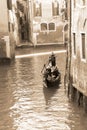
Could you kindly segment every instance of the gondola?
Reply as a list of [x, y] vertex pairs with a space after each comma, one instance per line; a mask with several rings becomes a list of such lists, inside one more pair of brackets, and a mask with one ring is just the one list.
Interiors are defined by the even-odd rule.
[[42, 70], [43, 80], [43, 85], [46, 87], [56, 87], [60, 85], [61, 83], [61, 74], [57, 66], [56, 65], [56, 58], [53, 52], [51, 55], [52, 56], [50, 56], [47, 64], [44, 64], [44, 66]]
[[61, 74], [57, 68], [56, 66], [56, 69], [52, 72], [51, 73], [50, 68], [45, 68], [43, 72], [43, 86], [45, 87], [49, 87], [47, 88], [52, 87], [59, 87], [59, 86], [61, 83]]

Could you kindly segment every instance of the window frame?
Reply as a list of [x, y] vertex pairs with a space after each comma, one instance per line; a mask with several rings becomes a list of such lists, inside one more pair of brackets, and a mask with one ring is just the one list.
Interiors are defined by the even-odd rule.
[[[41, 23], [40, 24], [40, 32], [47, 32], [48, 30], [48, 23], [44, 22], [43, 22]], [[47, 24], [47, 29], [46, 30], [42, 30], [41, 28], [41, 24]]]
[[72, 38], [73, 38], [72, 42], [73, 40], [73, 53], [75, 58], [76, 56], [76, 32], [71, 33], [73, 34]]
[[[55, 32], [56, 30], [56, 23], [52, 22], [48, 23], [48, 28], [49, 32]], [[50, 30], [49, 28], [49, 24], [50, 24], [53, 23], [54, 25], [54, 30]]]
[[[56, 30], [56, 23], [52, 22], [46, 23], [48, 22], [41, 22], [40, 25], [40, 32], [55, 32]], [[50, 23], [54, 23], [55, 27], [55, 29], [53, 30], [49, 30], [49, 25]], [[41, 30], [41, 24], [43, 24], [43, 23], [47, 24], [47, 29], [45, 30]]]
[[[81, 32], [80, 34], [81, 38], [81, 60], [85, 62], [86, 62], [86, 38], [86, 33], [85, 32]], [[82, 44], [83, 46], [82, 41], [82, 33], [85, 37], [84, 41], [85, 43], [84, 51], [85, 51], [85, 52], [84, 52], [83, 52], [83, 48]], [[82, 54], [85, 53], [85, 57], [83, 56], [84, 54]]]

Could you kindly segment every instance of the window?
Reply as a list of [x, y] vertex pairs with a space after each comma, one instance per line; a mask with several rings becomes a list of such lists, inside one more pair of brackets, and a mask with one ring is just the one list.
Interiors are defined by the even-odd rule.
[[74, 53], [76, 56], [76, 35], [77, 34], [73, 33], [73, 43]]
[[82, 44], [82, 58], [85, 59], [86, 58], [85, 49], [85, 34], [83, 33], [81, 34]]
[[55, 30], [55, 23], [49, 23], [48, 26], [49, 26], [49, 30]]
[[7, 6], [10, 11], [12, 8], [12, 0], [7, 0]]
[[59, 4], [57, 0], [54, 0], [53, 4], [52, 2], [52, 10], [53, 16], [55, 16], [59, 15]]
[[55, 28], [55, 23], [51, 22], [53, 23], [41, 23], [41, 31], [47, 31], [45, 32], [50, 31], [55, 31], [56, 27]]
[[76, 6], [76, 0], [74, 0], [74, 9]]
[[10, 22], [8, 22], [8, 29], [10, 33]]
[[35, 17], [43, 15], [42, 14], [42, 12], [41, 3], [37, 1], [35, 2], [34, 3], [34, 15]]
[[47, 23], [41, 23], [41, 31], [46, 31], [47, 29]]
[[84, 6], [85, 4], [85, 0], [82, 0], [83, 4]]

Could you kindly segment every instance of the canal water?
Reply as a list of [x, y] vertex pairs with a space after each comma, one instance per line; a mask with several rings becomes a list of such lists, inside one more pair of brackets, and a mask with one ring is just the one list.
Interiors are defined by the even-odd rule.
[[56, 56], [57, 60], [57, 64], [62, 75], [62, 83], [59, 89], [55, 88], [50, 88], [48, 89], [43, 87], [42, 82], [42, 78], [41, 71], [45, 62], [47, 62], [49, 55], [39, 55], [27, 57], [21, 57], [17, 58], [16, 56], [15, 62], [9, 65], [1, 65], [0, 68], [0, 130], [87, 130], [87, 115], [86, 115], [81, 107], [80, 108], [75, 104], [71, 103], [67, 97], [66, 93], [65, 92], [63, 83], [65, 68], [65, 53], [57, 53]]

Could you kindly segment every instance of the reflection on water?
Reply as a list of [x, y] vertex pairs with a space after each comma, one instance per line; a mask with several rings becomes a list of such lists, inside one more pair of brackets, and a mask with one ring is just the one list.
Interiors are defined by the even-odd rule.
[[82, 109], [77, 107], [75, 104], [71, 104], [66, 96], [63, 85], [64, 70], [65, 56], [64, 54], [58, 54], [57, 57], [57, 63], [62, 74], [62, 85], [59, 89], [51, 88], [44, 88], [42, 84], [41, 69], [43, 68], [43, 64], [45, 63], [48, 56], [41, 56], [29, 58], [24, 58], [15, 60], [15, 63], [10, 65], [11, 66], [8, 65], [0, 66], [0, 130], [87, 130], [87, 118]]
[[47, 107], [50, 105], [51, 99], [54, 95], [54, 94], [59, 91], [56, 90], [60, 89], [58, 87], [52, 88], [54, 87], [49, 88], [43, 87], [43, 91], [46, 104]]

